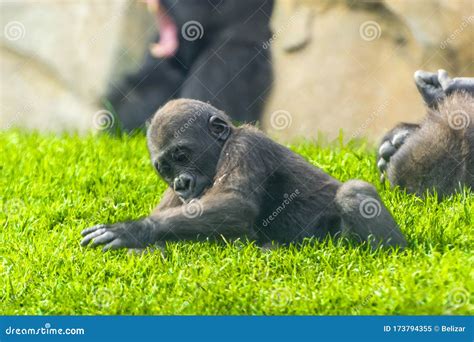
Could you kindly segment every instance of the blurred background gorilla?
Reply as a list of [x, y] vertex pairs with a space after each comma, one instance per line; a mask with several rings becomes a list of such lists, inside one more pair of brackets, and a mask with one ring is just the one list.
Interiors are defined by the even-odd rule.
[[140, 127], [155, 113], [157, 109], [171, 99], [184, 97], [208, 102], [228, 113], [233, 120], [243, 122], [255, 122], [260, 118], [264, 104], [272, 84], [271, 54], [269, 49], [264, 48], [264, 43], [271, 38], [270, 22], [274, 0], [147, 0], [148, 6], [155, 15], [160, 31], [150, 48], [140, 69], [135, 73], [128, 75], [118, 87], [109, 92], [107, 98], [113, 107], [124, 130], [129, 131]]

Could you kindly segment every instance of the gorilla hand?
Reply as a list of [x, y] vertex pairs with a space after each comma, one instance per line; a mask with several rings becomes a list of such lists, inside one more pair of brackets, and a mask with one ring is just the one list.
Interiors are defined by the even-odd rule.
[[382, 140], [379, 147], [377, 161], [377, 166], [380, 172], [381, 176], [380, 181], [384, 182], [385, 178], [384, 173], [388, 169], [391, 157], [395, 154], [406, 141], [412, 133], [418, 129], [420, 125], [404, 123], [401, 123], [394, 128], [385, 135]]
[[103, 251], [112, 250], [122, 248], [144, 248], [153, 241], [153, 222], [149, 219], [144, 219], [144, 220], [107, 225], [102, 224], [91, 227], [84, 230], [81, 233], [84, 237], [81, 243], [82, 246], [96, 247], [104, 244]]

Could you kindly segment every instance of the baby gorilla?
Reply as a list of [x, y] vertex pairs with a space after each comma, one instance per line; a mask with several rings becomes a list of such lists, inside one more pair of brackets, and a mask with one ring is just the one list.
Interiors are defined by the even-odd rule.
[[255, 240], [260, 244], [275, 242], [283, 243], [296, 242], [308, 237], [323, 238], [327, 236], [351, 235], [363, 241], [369, 241], [373, 248], [380, 246], [405, 246], [406, 242], [396, 223], [383, 204], [374, 187], [362, 181], [350, 181], [343, 184], [312, 165], [287, 148], [274, 142], [257, 129], [248, 125], [235, 127], [227, 115], [210, 105], [196, 100], [181, 99], [169, 102], [156, 113], [148, 130], [147, 137], [152, 164], [162, 178], [169, 186], [158, 206], [149, 217], [137, 221], [96, 226], [83, 231], [83, 246], [105, 245], [104, 250], [123, 248], [143, 248], [156, 242], [174, 240], [198, 240], [220, 238], [231, 239], [240, 237]]
[[383, 137], [379, 150], [378, 163], [382, 182], [386, 175], [391, 185], [401, 187], [412, 193], [422, 196], [428, 191], [435, 190], [439, 197], [452, 194], [461, 185], [474, 188], [474, 156], [472, 152], [474, 148], [474, 78], [449, 78], [445, 70], [441, 70], [437, 73], [432, 73], [421, 71], [415, 72], [415, 82], [428, 108], [428, 114], [421, 124], [400, 123]]

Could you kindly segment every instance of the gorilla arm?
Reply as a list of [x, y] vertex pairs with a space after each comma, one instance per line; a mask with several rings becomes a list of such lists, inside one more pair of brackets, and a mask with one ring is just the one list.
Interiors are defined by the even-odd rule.
[[209, 194], [204, 195], [201, 199], [192, 201], [180, 207], [154, 213], [150, 218], [156, 225], [156, 240], [161, 241], [194, 240], [198, 239], [215, 238], [222, 236], [229, 238], [245, 236], [252, 234], [252, 225], [257, 214], [257, 205], [247, 198], [245, 198], [239, 193], [234, 191], [217, 193], [212, 194], [212, 190]]
[[123, 248], [143, 248], [158, 241], [192, 240], [218, 237], [223, 236], [228, 238], [249, 236], [253, 235], [252, 225], [258, 213], [258, 200], [251, 190], [251, 185], [259, 180], [241, 176], [237, 170], [228, 174], [224, 173], [214, 184], [202, 197], [180, 206], [176, 205], [179, 200], [172, 190], [168, 189], [162, 201], [150, 216], [141, 220], [108, 225], [98, 225], [87, 229], [82, 232], [84, 238], [81, 243], [84, 247], [90, 243], [92, 248], [100, 245], [105, 245], [103, 250]]
[[256, 205], [236, 192], [229, 192], [216, 194], [206, 194], [200, 200], [196, 200], [182, 206], [161, 210], [156, 210], [151, 216], [141, 220], [108, 225], [98, 225], [87, 229], [82, 232], [84, 238], [81, 243], [84, 247], [92, 241], [91, 246], [105, 245], [103, 250], [123, 248], [143, 248], [158, 241], [197, 240], [195, 239], [215, 238], [220, 236], [229, 237], [237, 237], [251, 234], [252, 225], [257, 213]]

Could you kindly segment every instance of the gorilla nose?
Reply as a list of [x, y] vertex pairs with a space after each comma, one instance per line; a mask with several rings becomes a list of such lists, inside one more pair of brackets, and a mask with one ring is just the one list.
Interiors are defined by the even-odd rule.
[[192, 194], [194, 187], [194, 177], [191, 175], [185, 173], [180, 175], [174, 179], [173, 189], [182, 197], [186, 199]]

